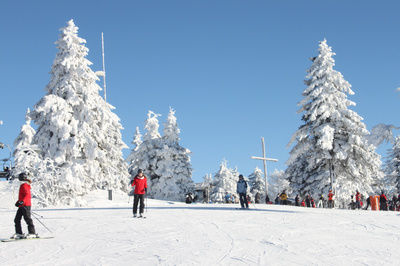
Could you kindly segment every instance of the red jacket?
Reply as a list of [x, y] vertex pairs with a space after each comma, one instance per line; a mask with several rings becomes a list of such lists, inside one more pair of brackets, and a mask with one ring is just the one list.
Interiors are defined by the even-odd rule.
[[360, 193], [356, 193], [356, 201], [360, 201], [360, 200], [361, 196], [360, 198], [361, 194]]
[[305, 203], [304, 200], [301, 202], [301, 206], [304, 207], [305, 207]]
[[142, 178], [138, 176], [136, 176], [133, 181], [132, 183], [132, 187], [136, 186], [135, 187], [134, 194], [138, 194], [141, 195], [145, 194], [145, 189], [147, 189], [147, 179], [144, 175]]
[[329, 200], [333, 200], [333, 198], [334, 194], [331, 192], [329, 192], [328, 197]]
[[24, 203], [20, 206], [31, 206], [31, 187], [29, 184], [25, 183], [24, 183], [20, 185], [18, 201], [23, 201]]

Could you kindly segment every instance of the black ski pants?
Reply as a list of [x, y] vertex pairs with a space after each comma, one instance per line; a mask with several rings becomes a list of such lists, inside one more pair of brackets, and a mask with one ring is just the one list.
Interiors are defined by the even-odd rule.
[[140, 213], [141, 215], [144, 211], [144, 206], [145, 208], [144, 201], [144, 194], [134, 194], [133, 210], [133, 214], [136, 214], [137, 212], [138, 204], [140, 200], [139, 214]]
[[246, 208], [248, 208], [248, 202], [246, 197], [246, 193], [239, 193], [239, 196], [241, 207], [244, 208], [246, 204]]
[[21, 206], [23, 207], [19, 207], [14, 220], [15, 226], [15, 230], [17, 234], [22, 234], [21, 221], [22, 217], [23, 217], [28, 226], [28, 230], [29, 234], [35, 234], [35, 228], [33, 224], [33, 221], [31, 217], [31, 206]]

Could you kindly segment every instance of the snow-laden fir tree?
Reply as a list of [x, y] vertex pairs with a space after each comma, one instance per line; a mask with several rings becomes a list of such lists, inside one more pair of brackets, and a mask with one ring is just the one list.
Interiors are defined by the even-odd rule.
[[[48, 206], [51, 202], [56, 202], [58, 195], [53, 191], [61, 189], [62, 190], [57, 181], [59, 176], [59, 172], [54, 163], [50, 158], [41, 159], [40, 151], [36, 145], [31, 143], [36, 132], [31, 126], [30, 110], [28, 109], [26, 115], [26, 122], [21, 128], [20, 133], [14, 142], [14, 150], [13, 154], [14, 158], [14, 164], [13, 175], [16, 176], [23, 172], [27, 173], [29, 177], [33, 182], [32, 189], [32, 193], [34, 197], [35, 205], [43, 207]], [[18, 181], [11, 184], [12, 189], [16, 191], [20, 185]]]
[[139, 127], [136, 127], [136, 129], [132, 143], [134, 146], [134, 147], [131, 151], [130, 155], [128, 156], [126, 160], [129, 166], [130, 165], [134, 165], [138, 164], [134, 161], [137, 157], [136, 154], [139, 149], [140, 145], [143, 143], [142, 139], [142, 135], [140, 132], [140, 131]]
[[52, 66], [50, 81], [46, 87], [47, 94], [34, 106], [31, 116], [38, 127], [32, 143], [37, 145], [41, 151], [41, 157], [51, 159], [59, 170], [59, 174], [57, 178], [58, 190], [51, 191], [59, 196], [53, 204], [75, 204], [77, 196], [85, 195], [88, 191], [99, 188], [126, 189], [126, 185], [128, 176], [126, 164], [122, 156], [122, 149], [127, 147], [122, 140], [121, 132], [122, 128], [118, 116], [111, 111], [115, 108], [109, 104], [99, 95], [100, 87], [97, 83], [99, 77], [90, 69], [91, 62], [87, 59], [88, 49], [85, 45], [86, 41], [78, 36], [78, 28], [71, 19], [65, 27], [61, 29], [60, 37], [56, 43], [58, 52]]
[[237, 195], [236, 191], [237, 187], [237, 183], [238, 177], [233, 174], [237, 171], [229, 168], [226, 160], [223, 160], [220, 165], [218, 172], [214, 175], [214, 179], [213, 186], [210, 196], [211, 201], [220, 203], [225, 201], [225, 196], [226, 192], [233, 195]]
[[258, 193], [263, 200], [265, 197], [265, 182], [264, 178], [263, 173], [257, 166], [254, 171], [248, 177], [249, 179], [250, 193], [254, 196]]
[[180, 138], [179, 139], [180, 130], [178, 127], [175, 111], [171, 108], [164, 126], [162, 141], [162, 147], [158, 151], [158, 159], [156, 173], [159, 177], [158, 182], [154, 183], [152, 187], [152, 192], [154, 197], [159, 199], [183, 201], [185, 198], [185, 194], [192, 191], [194, 184], [191, 178], [192, 174], [192, 169], [189, 155], [191, 152], [179, 144]]
[[32, 144], [32, 140], [36, 132], [31, 126], [30, 111], [28, 107], [25, 118], [25, 124], [21, 128], [21, 130], [14, 142], [14, 152], [13, 150], [14, 164], [13, 175], [15, 176], [22, 172], [29, 173], [33, 175], [37, 175], [36, 169], [38, 164], [41, 160], [35, 148]]
[[292, 189], [288, 180], [287, 179], [283, 170], [276, 170], [270, 174], [268, 178], [268, 194], [271, 201], [272, 201], [279, 195], [284, 191], [285, 191], [288, 196], [292, 195]]
[[[160, 176], [157, 170], [157, 165], [159, 158], [159, 152], [162, 146], [161, 136], [159, 132], [159, 123], [158, 118], [160, 115], [153, 112], [154, 111], [149, 111], [145, 123], [145, 132], [143, 137], [143, 141], [136, 142], [135, 144], [139, 144], [131, 153], [128, 158], [129, 158], [129, 172], [132, 178], [136, 175], [138, 170], [141, 169], [143, 170], [148, 182], [148, 192], [150, 197], [154, 196], [153, 186], [158, 182]], [[139, 136], [136, 132], [135, 139], [139, 140]]]
[[202, 187], [206, 187], [210, 188], [212, 185], [213, 181], [212, 174], [206, 174], [203, 178]]
[[133, 178], [136, 174], [138, 169], [143, 169], [148, 179], [149, 187], [148, 192], [150, 197], [158, 199], [169, 200], [176, 200], [183, 201], [186, 193], [192, 190], [193, 184], [191, 177], [192, 171], [189, 155], [190, 151], [179, 144], [179, 136], [180, 130], [177, 124], [177, 120], [175, 116], [175, 112], [172, 108], [168, 115], [167, 120], [164, 126], [163, 137], [159, 132], [159, 123], [158, 118], [160, 115], [149, 110], [148, 117], [145, 123], [145, 127], [146, 131], [142, 142], [139, 141], [139, 145], [136, 150], [133, 150], [129, 156], [129, 170]]
[[388, 150], [388, 154], [387, 159], [385, 165], [385, 170], [386, 176], [384, 182], [384, 189], [385, 189], [387, 193], [399, 193], [400, 191], [400, 136], [397, 136], [394, 141], [392, 148]]
[[364, 194], [372, 192], [379, 184], [383, 175], [380, 169], [381, 162], [380, 157], [375, 151], [375, 147], [368, 144], [366, 137], [369, 133], [360, 116], [348, 108], [356, 104], [347, 99], [347, 95], [354, 95], [350, 84], [344, 79], [341, 73], [334, 70], [334, 60], [331, 56], [335, 55], [325, 40], [319, 43], [319, 55], [312, 59], [313, 63], [308, 72], [305, 83], [307, 87], [303, 93], [303, 100], [298, 104], [302, 107], [298, 111], [303, 114], [302, 118], [303, 123], [293, 136], [291, 143], [297, 141], [290, 153], [290, 157], [287, 163], [286, 175], [291, 183], [294, 193], [317, 195], [321, 193], [327, 194], [330, 188], [332, 176], [337, 199], [343, 202], [350, 200], [350, 196], [357, 190]]

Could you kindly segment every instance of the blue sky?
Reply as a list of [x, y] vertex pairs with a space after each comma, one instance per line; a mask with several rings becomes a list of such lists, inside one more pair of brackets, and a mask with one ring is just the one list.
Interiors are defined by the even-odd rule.
[[[291, 136], [301, 123], [297, 104], [305, 87], [303, 81], [310, 63], [308, 58], [316, 55], [319, 41], [326, 38], [335, 53], [336, 67], [352, 85], [356, 94], [349, 98], [358, 104], [354, 109], [363, 117], [368, 129], [379, 123], [400, 125], [397, 110], [400, 97], [396, 90], [400, 85], [400, 22], [398, 12], [400, 8], [398, 1], [324, 1], [160, 1], [21, 1], [1, 1], [0, 16], [0, 89], [1, 93], [0, 118], [4, 123], [0, 128], [0, 141], [11, 145], [24, 122], [26, 108], [31, 107], [45, 94], [44, 88], [49, 80], [49, 72], [56, 53], [55, 43], [62, 28], [71, 17], [80, 29], [79, 36], [86, 39], [93, 70], [101, 70], [101, 31], [105, 36], [108, 100], [114, 105], [124, 127], [123, 140], [130, 145], [136, 125], [142, 129], [148, 109], [161, 114], [160, 122], [164, 123], [170, 106], [174, 108], [182, 131], [180, 143], [192, 151], [193, 179], [198, 182], [207, 173], [215, 173], [222, 159], [226, 158], [232, 167], [237, 166], [240, 172], [247, 175], [258, 165], [261, 169], [262, 163], [250, 159], [250, 155], [261, 155], [260, 137], [265, 136], [268, 156], [279, 159], [279, 163], [269, 163], [269, 169], [284, 169], [290, 150], [286, 146]], [[0, 151], [0, 159], [7, 156], [7, 151]], [[387, 146], [379, 149], [383, 156]]]

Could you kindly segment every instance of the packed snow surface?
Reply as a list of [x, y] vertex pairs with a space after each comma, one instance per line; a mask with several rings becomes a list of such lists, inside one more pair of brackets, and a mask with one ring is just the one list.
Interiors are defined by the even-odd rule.
[[[90, 194], [88, 208], [60, 208], [34, 209], [37, 214], [45, 217], [41, 220], [53, 233], [47, 232], [36, 219], [34, 222], [38, 233], [43, 236], [54, 235], [54, 239], [33, 240], [5, 243], [0, 243], [0, 265], [398, 265], [400, 254], [398, 250], [400, 246], [400, 216], [398, 212], [383, 212], [319, 209], [310, 209], [297, 207], [266, 205], [262, 204], [255, 206], [251, 204], [251, 210], [236, 210], [237, 205], [225, 204], [188, 204], [166, 201], [148, 200], [147, 219], [133, 218], [131, 209], [132, 199], [128, 202], [128, 196], [116, 194], [113, 201], [107, 201], [107, 192], [100, 191]], [[6, 238], [12, 235], [14, 230], [13, 221], [16, 209], [13, 205], [16, 195], [13, 191], [6, 191], [6, 182], [0, 181], [0, 238]]]

